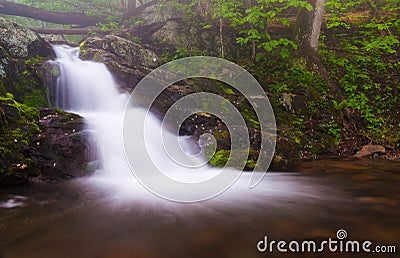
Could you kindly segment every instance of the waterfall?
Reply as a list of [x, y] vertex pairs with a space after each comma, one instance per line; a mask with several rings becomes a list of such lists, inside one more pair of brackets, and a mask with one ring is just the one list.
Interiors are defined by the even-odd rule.
[[128, 99], [128, 95], [120, 93], [112, 76], [103, 63], [79, 60], [79, 48], [74, 48], [64, 45], [62, 46], [53, 46], [57, 56], [56, 61], [60, 68], [60, 75], [57, 81], [55, 92], [55, 103], [58, 108], [79, 114], [85, 118], [88, 124], [89, 129], [94, 131], [96, 140], [100, 150], [99, 157], [104, 168], [96, 173], [103, 173], [111, 172], [115, 175], [124, 175], [131, 176], [125, 164], [123, 149], [123, 143], [121, 134], [123, 113]]
[[[221, 170], [209, 167], [201, 156], [195, 154], [199, 152], [198, 144], [185, 137], [180, 137], [164, 130], [161, 123], [157, 118], [135, 104], [128, 107], [129, 95], [121, 92], [118, 86], [104, 64], [88, 61], [84, 61], [79, 58], [79, 48], [73, 48], [65, 46], [53, 46], [57, 56], [56, 62], [60, 69], [60, 74], [54, 94], [57, 107], [83, 116], [87, 123], [88, 128], [94, 132], [94, 137], [99, 150], [99, 158], [102, 162], [95, 175], [83, 180], [85, 184], [107, 193], [108, 198], [113, 204], [130, 200], [148, 203], [155, 202], [158, 207], [162, 199], [152, 194], [135, 178], [125, 157], [123, 125], [127, 123], [135, 125], [143, 124], [140, 119], [145, 119], [144, 136], [147, 150], [136, 149], [134, 154], [139, 165], [134, 167], [148, 172], [150, 168], [141, 164], [145, 153], [148, 153], [155, 165], [164, 175], [177, 181], [185, 183], [202, 182], [215, 177]], [[255, 200], [262, 201], [266, 196], [285, 195], [291, 192], [297, 192], [299, 187], [296, 183], [286, 177], [270, 175], [268, 183], [264, 181], [261, 186], [250, 190], [248, 185], [251, 174], [244, 173], [223, 195], [218, 196], [217, 201], [231, 202]], [[175, 162], [166, 151], [163, 144], [170, 142], [179, 143], [179, 148], [173, 150], [174, 153], [179, 151], [179, 155], [184, 154], [184, 164], [205, 164], [200, 166], [183, 166]], [[129, 144], [135, 144], [135, 139], [143, 136], [143, 128], [136, 127], [130, 134]], [[184, 195], [188, 193], [177, 189], [170, 189], [167, 185], [166, 189]], [[125, 112], [130, 115], [125, 117]], [[227, 170], [228, 174], [233, 170]]]
[[[54, 47], [57, 57], [56, 62], [60, 68], [60, 73], [55, 91], [55, 103], [58, 108], [79, 114], [85, 118], [89, 128], [94, 132], [96, 141], [100, 150], [99, 156], [102, 166], [91, 180], [108, 184], [114, 184], [115, 188], [119, 190], [126, 189], [130, 191], [143, 188], [136, 183], [125, 158], [123, 144], [123, 122], [125, 109], [129, 99], [129, 95], [120, 92], [118, 86], [104, 64], [90, 61], [84, 61], [79, 58], [79, 49], [63, 45]], [[131, 123], [141, 124], [136, 120], [141, 119], [147, 115], [145, 136], [148, 140], [148, 151], [155, 164], [170, 176], [175, 177], [187, 182], [205, 179], [211, 177], [214, 171], [206, 166], [195, 169], [182, 167], [171, 160], [164, 150], [163, 141], [178, 137], [168, 132], [164, 131], [159, 120], [139, 107], [129, 107]], [[198, 147], [186, 137], [179, 137], [178, 141], [181, 143], [181, 147], [188, 153], [188, 160], [194, 160], [196, 164], [202, 159], [192, 154], [199, 151]], [[138, 161], [144, 150], [137, 150]], [[133, 143], [135, 135], [142, 135], [132, 131]], [[148, 170], [147, 166], [140, 169]]]

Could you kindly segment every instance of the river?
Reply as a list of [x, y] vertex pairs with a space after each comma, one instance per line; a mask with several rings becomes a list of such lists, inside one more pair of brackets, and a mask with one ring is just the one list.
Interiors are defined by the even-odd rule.
[[[182, 203], [165, 200], [149, 192], [137, 182], [130, 170], [124, 155], [122, 132], [122, 116], [129, 96], [119, 92], [111, 75], [104, 65], [79, 59], [79, 49], [63, 46], [55, 47], [61, 71], [56, 96], [56, 105], [66, 110], [71, 110], [84, 116], [90, 129], [94, 131], [100, 151], [101, 166], [94, 176], [55, 184], [40, 183], [23, 187], [0, 188], [0, 258], [30, 257], [37, 258], [98, 257], [103, 258], [144, 257], [281, 257], [288, 254], [276, 247], [264, 251], [265, 243], [284, 241], [314, 241], [320, 243], [331, 240], [368, 241], [373, 245], [392, 246], [399, 248], [400, 227], [399, 188], [400, 184], [399, 163], [374, 159], [352, 160], [328, 160], [300, 163], [293, 173], [269, 173], [255, 189], [249, 189], [248, 184], [251, 174], [243, 173], [232, 187], [216, 197], [202, 202]], [[162, 150], [162, 139], [156, 135], [163, 130], [156, 118], [150, 118], [151, 122], [146, 131], [150, 142], [148, 146], [155, 160], [169, 175], [186, 177], [213, 175], [216, 170], [207, 166], [196, 168], [183, 168], [171, 160]], [[352, 257], [356, 254], [325, 249], [321, 253], [306, 252], [294, 253], [292, 257]], [[131, 106], [133, 123], [147, 111]], [[133, 147], [139, 166], [145, 151]], [[396, 257], [396, 254], [381, 254], [376, 257]], [[360, 253], [361, 257], [368, 257], [368, 253]], [[132, 136], [142, 135], [138, 132], [132, 132]], [[146, 166], [138, 167], [148, 173]], [[166, 132], [167, 137], [177, 137]]]
[[[303, 172], [289, 173], [268, 173], [259, 186], [252, 190], [241, 191], [242, 195], [237, 195], [240, 184], [218, 197], [204, 202], [184, 204], [164, 200], [147, 193], [122, 197], [106, 187], [93, 188], [92, 184], [86, 179], [57, 184], [46, 184], [14, 188], [1, 188], [0, 193], [0, 253], [4, 258], [23, 257], [180, 257], [279, 257], [287, 255], [278, 253], [260, 253], [255, 245], [266, 236], [272, 240], [308, 240], [322, 241], [329, 238], [335, 238], [338, 229], [347, 230], [349, 240], [369, 240], [375, 245], [394, 245], [399, 248], [400, 186], [399, 163], [367, 159], [352, 161], [327, 160], [304, 163], [297, 168]], [[354, 253], [331, 253], [325, 250], [325, 254], [297, 253], [291, 257], [355, 257]], [[375, 254], [375, 257], [399, 257], [394, 254]], [[370, 254], [360, 254], [356, 257], [369, 257]]]

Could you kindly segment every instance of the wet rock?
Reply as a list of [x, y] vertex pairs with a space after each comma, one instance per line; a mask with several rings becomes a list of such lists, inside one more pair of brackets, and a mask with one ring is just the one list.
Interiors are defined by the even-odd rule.
[[0, 96], [8, 92], [12, 93], [17, 101], [33, 106], [48, 106], [46, 95], [46, 89], [40, 78], [39, 74], [43, 72], [42, 66], [44, 62], [55, 57], [50, 45], [38, 35], [26, 28], [22, 27], [17, 24], [0, 17]]
[[124, 89], [130, 90], [134, 88], [141, 79], [147, 74], [160, 65], [159, 57], [152, 51], [138, 44], [122, 38], [121, 37], [109, 35], [104, 37], [92, 37], [85, 40], [81, 45], [81, 58], [85, 60], [91, 60], [104, 63], [111, 72], [119, 85]]
[[37, 174], [36, 167], [31, 157], [32, 151], [32, 146], [34, 146], [35, 137], [39, 132], [39, 128], [37, 124], [39, 117], [39, 112], [37, 109], [28, 107], [17, 102], [13, 99], [11, 94], [9, 94], [5, 97], [0, 97], [0, 184], [20, 184], [26, 182], [30, 176]]
[[19, 103], [13, 99], [11, 93], [4, 97], [0, 97], [0, 184], [7, 185], [16, 185], [26, 183], [34, 179], [47, 180], [74, 178], [88, 175], [95, 170], [91, 165], [95, 159], [96, 150], [92, 146], [90, 133], [85, 130], [85, 125], [83, 119], [76, 115], [63, 112], [59, 110], [45, 109], [40, 110]]
[[68, 40], [62, 35], [46, 34], [40, 34], [40, 38], [41, 37], [47, 42], [52, 45], [67, 45], [75, 47], [76, 47], [80, 46], [76, 43]]
[[33, 56], [34, 52], [39, 52], [46, 54], [47, 50], [46, 48], [42, 49], [36, 49], [40, 46], [45, 46], [44, 41], [35, 33], [31, 31], [26, 28], [22, 27], [17, 24], [2, 18], [0, 18], [0, 43], [2, 47], [7, 50], [12, 57], [25, 58], [29, 56]]
[[386, 153], [386, 149], [382, 146], [378, 145], [364, 145], [361, 150], [354, 155], [354, 157], [359, 158], [364, 157], [371, 156], [375, 154], [384, 154]]
[[84, 119], [80, 116], [55, 109], [41, 109], [39, 124], [41, 131], [37, 136], [36, 141], [37, 148], [32, 152], [32, 158], [38, 166], [39, 176], [40, 180], [49, 180], [66, 179], [87, 176], [94, 172], [94, 165], [96, 157], [96, 151], [93, 147], [93, 142], [91, 133], [87, 131]]

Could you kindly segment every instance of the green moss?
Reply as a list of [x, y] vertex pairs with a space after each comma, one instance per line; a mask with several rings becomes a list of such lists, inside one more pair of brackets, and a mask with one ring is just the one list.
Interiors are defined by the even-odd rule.
[[251, 150], [241, 150], [235, 153], [239, 156], [235, 157], [231, 157], [231, 151], [229, 150], [219, 150], [213, 155], [209, 161], [209, 165], [216, 167], [223, 167], [230, 161], [229, 165], [236, 169], [253, 170], [255, 167], [257, 163], [256, 162], [258, 155], [256, 151], [249, 149]]
[[257, 115], [253, 111], [246, 107], [242, 106], [241, 106], [239, 111], [243, 116], [248, 125], [252, 127], [253, 128], [258, 129], [262, 128], [260, 126], [260, 121], [259, 123]]
[[213, 135], [216, 140], [217, 145], [219, 149], [230, 149], [231, 145], [230, 133], [226, 130], [217, 130], [213, 132]]
[[32, 91], [24, 97], [23, 102], [25, 105], [33, 107], [48, 107], [48, 102], [46, 94], [41, 90], [32, 89]]
[[60, 76], [60, 71], [58, 66], [52, 66], [51, 69], [51, 73], [53, 78], [56, 78]]
[[216, 152], [210, 160], [209, 162], [210, 164], [211, 165], [215, 167], [224, 167], [228, 161], [229, 160], [230, 152], [229, 150], [220, 150]]
[[46, 88], [41, 81], [37, 73], [39, 68], [46, 60], [46, 58], [41, 56], [36, 56], [36, 57], [25, 60], [23, 68], [25, 68], [21, 72], [17, 72], [11, 77], [6, 81], [0, 81], [0, 95], [4, 95], [6, 90], [13, 93], [17, 101], [33, 107], [48, 107], [49, 105], [46, 92]]
[[301, 131], [295, 131], [292, 136], [292, 138], [296, 144], [301, 145], [302, 141], [303, 141], [304, 135]]
[[80, 50], [80, 51], [83, 56], [87, 54], [87, 51], [85, 49], [85, 45], [87, 40], [83, 40], [80, 44], [79, 46]]
[[11, 93], [7, 93], [5, 97], [1, 97], [0, 95], [0, 101], [3, 101], [8, 103], [8, 105], [13, 107], [17, 108], [22, 119], [26, 119], [26, 121], [30, 120], [35, 121], [39, 120], [40, 114], [39, 110], [33, 107], [28, 106], [24, 104], [18, 103], [20, 102], [15, 101], [13, 96]]
[[254, 169], [257, 163], [252, 159], [248, 159], [246, 162], [246, 168], [251, 170]]
[[27, 66], [40, 64], [46, 61], [47, 61], [47, 57], [39, 56], [35, 56], [35, 57], [25, 60], [25, 65], [27, 65]]
[[221, 90], [225, 93], [230, 95], [234, 95], [236, 94], [234, 90], [233, 91], [232, 87], [227, 84], [224, 83], [220, 81], [215, 80], [215, 82]]
[[40, 85], [38, 81], [32, 79], [30, 72], [25, 71], [23, 72], [27, 72], [21, 76], [20, 80], [15, 83], [15, 89], [19, 96], [19, 100], [23, 103], [29, 106], [34, 107], [47, 107], [49, 106], [46, 93], [42, 85]]
[[60, 109], [55, 107], [55, 108], [52, 109], [57, 113], [57, 114], [65, 116], [66, 115], [68, 114], [64, 111]]
[[0, 138], [0, 173], [4, 175], [11, 176], [13, 175], [22, 169], [26, 169], [34, 167], [34, 163], [27, 151], [34, 143], [36, 136], [40, 131], [37, 122], [39, 118], [39, 111], [35, 108], [24, 105], [15, 101], [12, 94], [8, 93], [6, 95], [0, 98], [0, 117], [1, 123], [0, 127], [1, 131]]
[[86, 40], [85, 40], [81, 42], [79, 46], [80, 49], [82, 50], [84, 47], [86, 43]]

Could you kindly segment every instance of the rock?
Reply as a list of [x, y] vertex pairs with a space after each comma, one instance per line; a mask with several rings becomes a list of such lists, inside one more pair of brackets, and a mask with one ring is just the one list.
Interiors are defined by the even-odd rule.
[[104, 63], [112, 73], [118, 84], [124, 89], [130, 90], [134, 88], [141, 79], [147, 74], [160, 65], [160, 59], [154, 52], [138, 44], [122, 38], [121, 37], [109, 35], [101, 38], [99, 37], [92, 37], [85, 40], [81, 45], [81, 58], [85, 60], [91, 60]]
[[[168, 53], [177, 57], [183, 57], [195, 55], [199, 55], [220, 56], [220, 42], [219, 35], [216, 31], [193, 25], [189, 25], [178, 19], [174, 19], [166, 22], [157, 30], [152, 33], [149, 39], [144, 39], [144, 42], [150, 45], [160, 54], [164, 54]], [[226, 46], [227, 51], [232, 50], [230, 47]]]
[[47, 109], [42, 109], [39, 113], [38, 109], [21, 104], [14, 100], [10, 93], [5, 97], [0, 97], [0, 184], [11, 185], [15, 185], [29, 182], [32, 178], [37, 178], [41, 180], [60, 179], [80, 177], [88, 175], [94, 171], [93, 162], [95, 160], [96, 152], [91, 143], [91, 135], [85, 129], [85, 125], [83, 119], [76, 115], [63, 112], [59, 110]]
[[39, 117], [39, 112], [37, 109], [28, 107], [17, 102], [13, 99], [11, 94], [9, 94], [5, 97], [0, 97], [0, 180], [0, 184], [18, 184], [27, 182], [28, 178], [29, 177], [37, 174], [37, 169], [31, 157], [32, 151], [32, 145], [34, 147], [35, 137], [39, 132], [40, 130], [37, 124]]
[[40, 38], [41, 37], [47, 42], [52, 45], [63, 45], [63, 44], [71, 46], [77, 47], [79, 46], [77, 43], [70, 41], [66, 39], [65, 39], [63, 35], [45, 34], [40, 34]]
[[92, 137], [90, 132], [86, 130], [86, 126], [83, 118], [74, 114], [64, 112], [60, 110], [48, 109], [41, 109], [39, 124], [41, 131], [36, 140], [37, 147], [32, 154], [32, 158], [37, 165], [40, 179], [43, 180], [66, 179], [87, 176], [94, 172], [95, 168], [94, 166], [97, 152], [92, 143]]
[[45, 47], [44, 40], [40, 38], [37, 34], [31, 31], [26, 28], [22, 27], [17, 24], [2, 18], [0, 18], [0, 43], [2, 47], [7, 50], [9, 54], [13, 57], [21, 58], [34, 57], [35, 54], [48, 54], [48, 48], [39, 49], [38, 47]]
[[359, 158], [364, 157], [371, 156], [375, 154], [384, 154], [386, 153], [386, 149], [382, 146], [378, 145], [364, 145], [361, 150], [354, 155], [354, 157]]
[[6, 19], [0, 18], [0, 96], [8, 92], [12, 93], [17, 101], [24, 103], [30, 106], [48, 106], [46, 94], [46, 89], [40, 78], [39, 74], [43, 72], [42, 68], [42, 64], [46, 61], [53, 58], [54, 54], [50, 45], [37, 34]]
[[[198, 55], [221, 56], [221, 43], [219, 26], [214, 24], [209, 27], [205, 28], [203, 24], [212, 24], [207, 15], [208, 10], [204, 9], [199, 6], [194, 8], [196, 13], [189, 17], [187, 12], [183, 9], [168, 5], [162, 7], [155, 5], [145, 9], [143, 13], [138, 18], [142, 23], [139, 27], [134, 29], [130, 34], [131, 37], [139, 36], [141, 42], [150, 46], [158, 55], [164, 56], [166, 60], [189, 56]], [[237, 32], [227, 26], [223, 26], [225, 57], [236, 57], [244, 53], [238, 50], [238, 45], [230, 42], [236, 42]], [[181, 2], [181, 5], [190, 4]], [[197, 22], [191, 22], [194, 18]], [[142, 26], [146, 30], [141, 30]]]
[[173, 19], [177, 19], [185, 15], [185, 13], [179, 11], [175, 8], [170, 5], [166, 5], [162, 7], [158, 5], [152, 5], [154, 6], [147, 7], [143, 12], [138, 19], [139, 20], [143, 22], [143, 25], [150, 25], [158, 23], [164, 23], [168, 21]]

